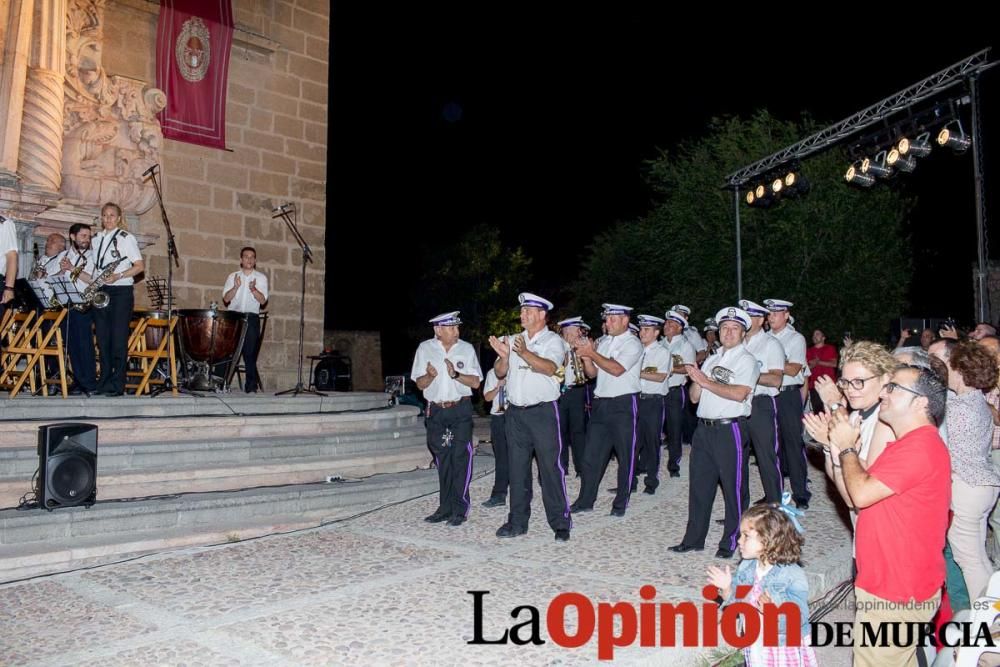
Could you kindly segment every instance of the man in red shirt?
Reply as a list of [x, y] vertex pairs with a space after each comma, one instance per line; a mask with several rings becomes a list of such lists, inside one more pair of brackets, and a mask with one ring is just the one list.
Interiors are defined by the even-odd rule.
[[[856, 528], [857, 576], [854, 584], [857, 606], [853, 637], [855, 667], [916, 664], [916, 625], [906, 640], [909, 629], [899, 625], [900, 645], [893, 644], [893, 624], [929, 623], [937, 609], [945, 573], [943, 553], [950, 501], [950, 458], [936, 428], [945, 413], [946, 388], [930, 370], [906, 366], [898, 369], [881, 393], [880, 419], [891, 427], [897, 437], [870, 468], [864, 470], [854, 448], [860, 429], [841, 414], [833, 418], [830, 431], [830, 450], [841, 466], [847, 490], [860, 512]], [[885, 648], [872, 644], [889, 643]]]
[[815, 382], [821, 376], [827, 376], [832, 381], [836, 381], [836, 370], [838, 363], [838, 354], [836, 348], [826, 342], [826, 336], [822, 330], [816, 328], [812, 335], [813, 345], [806, 350], [807, 364], [811, 372], [807, 379], [810, 399], [814, 413], [823, 412], [823, 403], [815, 388]]

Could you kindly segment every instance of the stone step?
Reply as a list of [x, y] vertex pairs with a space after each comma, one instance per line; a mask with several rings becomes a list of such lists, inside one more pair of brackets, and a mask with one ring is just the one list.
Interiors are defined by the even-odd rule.
[[[358, 477], [378, 472], [399, 472], [428, 464], [425, 430], [420, 426], [389, 432], [384, 431], [315, 438], [264, 438], [207, 443], [201, 441], [115, 445], [98, 449], [98, 497], [103, 499], [132, 498], [191, 492], [219, 491], [270, 485], [322, 482], [327, 476]], [[0, 507], [14, 507], [31, 486], [31, 479], [38, 466], [38, 457], [33, 449], [0, 449], [0, 470], [11, 470], [0, 475]]]
[[325, 397], [306, 395], [277, 397], [270, 394], [224, 394], [206, 393], [199, 397], [186, 395], [174, 396], [165, 393], [155, 398], [128, 396], [115, 398], [105, 397], [32, 397], [22, 393], [13, 399], [0, 399], [0, 420], [28, 420], [41, 419], [71, 421], [103, 418], [257, 414], [304, 413], [353, 411], [377, 409], [387, 405], [387, 394], [376, 392], [331, 392]]
[[0, 448], [36, 447], [38, 427], [45, 424], [78, 421], [97, 425], [99, 429], [99, 444], [148, 442], [153, 441], [190, 440], [196, 435], [207, 434], [220, 440], [244, 437], [260, 437], [279, 434], [292, 435], [323, 435], [359, 432], [404, 427], [421, 422], [419, 409], [412, 406], [396, 406], [355, 412], [329, 412], [317, 413], [174, 416], [156, 418], [140, 417], [125, 417], [114, 419], [86, 417], [65, 418], [57, 420], [45, 419], [36, 421], [6, 420], [0, 423]]
[[[0, 510], [0, 583], [45, 573], [55, 572], [166, 549], [231, 541], [297, 528], [320, 525], [331, 520], [438, 492], [437, 470], [421, 470], [374, 476], [355, 483], [314, 484], [219, 493], [193, 494], [175, 498], [125, 502], [99, 502], [90, 508], [72, 507], [49, 512], [42, 510]], [[474, 460], [474, 475], [479, 476], [493, 467], [493, 458], [476, 456]], [[423, 518], [415, 513], [414, 522]]]

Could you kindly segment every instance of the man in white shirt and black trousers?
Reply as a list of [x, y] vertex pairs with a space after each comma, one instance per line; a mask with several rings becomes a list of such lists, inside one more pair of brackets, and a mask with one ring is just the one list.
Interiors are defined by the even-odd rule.
[[710, 525], [711, 513], [718, 484], [722, 486], [725, 504], [725, 516], [723, 532], [715, 557], [729, 559], [737, 548], [742, 512], [742, 487], [747, 483], [743, 461], [747, 436], [747, 418], [751, 413], [751, 400], [759, 373], [757, 359], [743, 346], [743, 338], [750, 325], [750, 317], [743, 309], [728, 306], [719, 311], [716, 317], [723, 348], [707, 359], [702, 369], [690, 364], [688, 371], [692, 381], [691, 398], [697, 405], [698, 424], [693, 437], [690, 465], [689, 506], [686, 532], [680, 544], [668, 548], [677, 553], [703, 550]]
[[[75, 382], [69, 393], [91, 395], [97, 388], [95, 351], [93, 341], [93, 309], [79, 310], [70, 307], [66, 318], [67, 326], [67, 346]], [[82, 223], [74, 223], [69, 229], [70, 245], [59, 261], [59, 269], [63, 277], [71, 280], [75, 274], [74, 287], [81, 293], [93, 279], [95, 264], [91, 244], [92, 231], [89, 225]]]
[[473, 425], [472, 391], [479, 387], [483, 376], [473, 345], [459, 339], [460, 313], [456, 311], [437, 316], [429, 321], [434, 326], [434, 338], [422, 342], [418, 347], [410, 375], [427, 402], [425, 423], [429, 448], [434, 456], [439, 478], [439, 507], [424, 520], [430, 523], [447, 521], [450, 526], [460, 526], [466, 521], [470, 507], [469, 486], [471, 482], [473, 449], [472, 443]]
[[807, 345], [805, 339], [789, 322], [792, 302], [780, 299], [768, 299], [763, 303], [769, 310], [768, 320], [771, 334], [782, 344], [786, 357], [782, 382], [776, 402], [784, 463], [787, 467], [793, 499], [799, 509], [808, 509], [811, 494], [807, 486], [807, 464], [803, 436], [803, 402], [801, 391], [805, 378]]
[[[744, 345], [760, 362], [760, 373], [752, 401], [752, 411], [748, 424], [749, 438], [752, 443], [765, 496], [759, 502], [780, 503], [783, 487], [779, 454], [780, 441], [778, 435], [776, 402], [784, 372], [785, 352], [779, 341], [762, 328], [769, 312], [765, 307], [748, 300], [740, 300], [739, 305], [750, 315], [751, 327], [744, 339]], [[749, 485], [744, 485], [743, 508], [747, 508], [749, 504]], [[748, 460], [743, 470], [749, 474]]]
[[628, 504], [634, 467], [638, 394], [640, 390], [640, 365], [643, 349], [642, 343], [628, 329], [632, 307], [615, 304], [603, 304], [603, 313], [607, 334], [596, 348], [589, 340], [583, 341], [576, 348], [577, 354], [584, 362], [586, 376], [597, 378], [590, 424], [587, 432], [583, 479], [579, 496], [570, 508], [573, 513], [591, 511], [613, 449], [616, 455], [618, 468], [616, 493], [611, 512], [612, 516], [624, 517]]
[[554, 307], [551, 302], [535, 294], [520, 293], [520, 322], [525, 330], [511, 339], [501, 340], [494, 336], [489, 339], [490, 345], [498, 355], [494, 368], [499, 379], [505, 379], [508, 404], [505, 421], [510, 472], [509, 516], [507, 521], [495, 534], [503, 539], [526, 534], [530, 515], [532, 455], [537, 458], [543, 503], [548, 521], [557, 541], [569, 541], [571, 524], [564, 469], [561, 462], [562, 438], [559, 420], [560, 373], [565, 353], [565, 346], [560, 336], [546, 328], [547, 313]]
[[[18, 261], [18, 247], [16, 229], [14, 221], [0, 214], [0, 267], [4, 272], [0, 276], [3, 280], [2, 285], [3, 292], [0, 298], [0, 320], [8, 303], [15, 297], [14, 286], [17, 275]], [[0, 340], [0, 347], [2, 347], [2, 340]]]
[[665, 319], [651, 315], [641, 314], [637, 317], [640, 330], [640, 340], [644, 347], [640, 367], [640, 390], [637, 415], [637, 461], [632, 481], [632, 492], [636, 491], [640, 472], [645, 472], [644, 493], [652, 496], [659, 485], [659, 476], [661, 440], [665, 418], [665, 400], [668, 389], [667, 381], [671, 374], [672, 360], [669, 352], [659, 341], [659, 334]]
[[242, 353], [246, 373], [244, 387], [245, 393], [255, 393], [260, 388], [256, 362], [260, 339], [260, 309], [267, 304], [269, 296], [269, 288], [267, 276], [256, 269], [256, 250], [249, 246], [241, 249], [239, 270], [228, 275], [223, 288], [223, 301], [229, 310], [246, 314], [246, 322]]
[[682, 447], [684, 416], [687, 409], [688, 395], [686, 386], [688, 382], [687, 364], [695, 364], [697, 351], [683, 333], [687, 325], [687, 320], [683, 313], [669, 309], [665, 314], [663, 329], [664, 337], [660, 343], [670, 354], [672, 362], [672, 373], [668, 380], [668, 394], [665, 402], [666, 407], [665, 433], [668, 452], [667, 468], [671, 477], [679, 477], [682, 454]]
[[[587, 414], [591, 404], [591, 384], [588, 377], [578, 378], [574, 368], [575, 344], [589, 336], [590, 327], [579, 315], [558, 322], [560, 333], [566, 345], [564, 391], [559, 400], [560, 412], [560, 424], [562, 429], [563, 443], [562, 463], [565, 470], [569, 471], [569, 454], [571, 449], [574, 469], [578, 478], [582, 475], [584, 458]], [[579, 370], [583, 373], [583, 362], [577, 357], [576, 362], [579, 366]]]

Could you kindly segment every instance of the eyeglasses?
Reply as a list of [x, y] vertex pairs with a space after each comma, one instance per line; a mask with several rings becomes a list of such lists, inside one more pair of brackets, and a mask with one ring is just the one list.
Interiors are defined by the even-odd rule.
[[877, 376], [873, 376], [866, 378], [856, 378], [852, 379], [842, 378], [837, 380], [836, 384], [839, 389], [844, 390], [849, 387], [858, 391], [863, 390], [866, 382], [876, 378]]
[[921, 393], [902, 385], [895, 382], [890, 382], [885, 385], [886, 393], [892, 393], [896, 389], [901, 389], [916, 396], [921, 397], [926, 397], [926, 394]]

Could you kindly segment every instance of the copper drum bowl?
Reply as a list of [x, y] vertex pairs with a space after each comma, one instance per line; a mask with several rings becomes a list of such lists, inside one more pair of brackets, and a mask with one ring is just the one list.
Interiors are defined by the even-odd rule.
[[[146, 349], [151, 350], [157, 350], [167, 330], [165, 326], [148, 326], [145, 330], [144, 334]], [[135, 310], [132, 317], [145, 317], [150, 319], [167, 320], [167, 311], [163, 310]]]
[[180, 334], [185, 354], [193, 361], [215, 364], [232, 359], [236, 351], [245, 323], [245, 317], [243, 313], [205, 309], [182, 309], [178, 311], [179, 316]]

